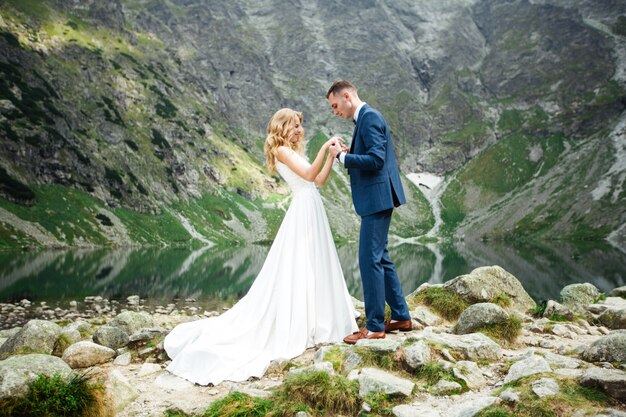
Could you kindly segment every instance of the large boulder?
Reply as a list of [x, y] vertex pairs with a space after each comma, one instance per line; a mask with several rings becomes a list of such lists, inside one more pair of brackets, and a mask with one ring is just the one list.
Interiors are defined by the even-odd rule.
[[551, 368], [547, 361], [542, 356], [532, 355], [514, 363], [510, 368], [504, 380], [505, 384], [515, 381], [523, 377], [540, 373], [551, 372]]
[[60, 335], [62, 330], [60, 326], [55, 323], [44, 320], [31, 320], [16, 333], [0, 346], [0, 360], [16, 354], [29, 354], [34, 353], [51, 354]]
[[472, 333], [477, 330], [486, 326], [501, 323], [507, 320], [509, 316], [507, 312], [498, 305], [490, 303], [478, 303], [470, 306], [464, 310], [454, 328], [454, 333], [459, 334], [465, 334]]
[[470, 274], [462, 275], [451, 280], [445, 283], [443, 287], [456, 293], [472, 304], [484, 302], [492, 302], [499, 297], [506, 296], [511, 302], [510, 308], [523, 313], [537, 305], [524, 289], [519, 281], [511, 274], [499, 266], [488, 266], [474, 269]]
[[355, 377], [359, 383], [359, 396], [364, 398], [371, 393], [381, 393], [389, 395], [401, 395], [407, 397], [411, 395], [415, 384], [411, 381], [381, 370], [376, 368], [363, 368]]
[[25, 355], [16, 355], [0, 362], [0, 400], [9, 397], [22, 396], [28, 393], [29, 384], [33, 381], [40, 375], [52, 376], [58, 374], [63, 378], [67, 378], [72, 374], [72, 370], [64, 361], [57, 357], [44, 354], [29, 354]]
[[424, 340], [436, 344], [447, 346], [449, 350], [458, 352], [462, 355], [464, 359], [471, 361], [484, 361], [482, 360], [493, 361], [499, 360], [502, 356], [502, 348], [495, 342], [487, 336], [481, 333], [472, 333], [464, 335], [458, 335], [443, 333], [436, 333], [431, 331], [430, 328], [426, 328], [424, 332], [417, 336], [409, 335], [406, 340]]
[[68, 347], [64, 352], [62, 358], [71, 368], [85, 368], [110, 361], [115, 355], [115, 351], [107, 347], [103, 346], [87, 341], [82, 341]]
[[113, 349], [117, 349], [126, 345], [129, 341], [129, 335], [123, 330], [119, 327], [109, 326], [101, 326], [93, 335], [93, 341], [98, 344]]
[[582, 353], [582, 357], [585, 361], [592, 362], [626, 362], [626, 330], [618, 330], [596, 340], [586, 349]]
[[580, 381], [581, 385], [588, 387], [600, 388], [612, 397], [620, 401], [626, 401], [626, 374], [624, 371], [598, 368], [589, 368], [583, 375]]
[[132, 335], [144, 328], [149, 328], [154, 327], [154, 322], [152, 316], [145, 312], [126, 311], [117, 315], [114, 319], [109, 322], [109, 326], [118, 327], [124, 331], [128, 335]]
[[598, 320], [605, 326], [610, 329], [626, 329], [626, 309], [618, 310], [608, 309], [598, 317]]
[[578, 312], [583, 312], [586, 306], [596, 301], [601, 294], [597, 287], [589, 283], [582, 283], [580, 284], [571, 284], [564, 287], [560, 293], [562, 304], [571, 309]]

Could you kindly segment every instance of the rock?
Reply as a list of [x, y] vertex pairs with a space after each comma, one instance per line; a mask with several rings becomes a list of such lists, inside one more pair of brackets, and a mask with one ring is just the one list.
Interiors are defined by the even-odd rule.
[[488, 303], [478, 303], [470, 306], [463, 311], [454, 329], [454, 333], [459, 334], [465, 334], [472, 333], [476, 330], [486, 326], [504, 322], [508, 319], [508, 313], [496, 304]]
[[131, 403], [139, 396], [139, 392], [135, 389], [124, 375], [118, 370], [115, 369], [110, 372], [106, 381], [105, 386], [108, 397], [108, 401], [110, 404], [116, 415], [119, 413]]
[[446, 346], [451, 350], [460, 352], [464, 359], [473, 361], [488, 360], [499, 360], [502, 356], [502, 349], [498, 344], [488, 337], [481, 333], [474, 333], [463, 335], [446, 334], [444, 333], [439, 334], [431, 331], [432, 328], [427, 328], [419, 335], [411, 335], [406, 338], [409, 340], [422, 340]]
[[477, 390], [487, 385], [487, 381], [484, 377], [479, 367], [475, 362], [467, 361], [460, 361], [455, 364], [453, 369], [453, 373], [455, 377], [464, 381], [469, 389], [473, 390]]
[[404, 356], [406, 364], [412, 369], [416, 369], [423, 365], [427, 362], [431, 360], [431, 356], [430, 347], [423, 341], [419, 341], [410, 345], [404, 349]]
[[58, 339], [57, 340], [53, 353], [56, 357], [57, 356], [61, 357], [65, 349], [69, 346], [82, 340], [81, 333], [77, 329], [73, 328], [66, 328], [68, 327], [62, 329]]
[[401, 346], [401, 342], [396, 340], [378, 339], [362, 339], [357, 341], [356, 346], [367, 349], [374, 352], [381, 353], [389, 353], [394, 352]]
[[609, 296], [613, 297], [617, 297], [626, 298], [626, 286], [622, 286], [620, 287], [614, 288], [614, 289], [610, 291]]
[[543, 398], [549, 396], [556, 396], [559, 392], [559, 386], [556, 380], [552, 378], [542, 378], [535, 381], [531, 384], [532, 392], [540, 398]]
[[64, 378], [69, 378], [72, 374], [72, 370], [64, 361], [57, 357], [44, 354], [28, 354], [14, 356], [0, 362], [0, 400], [5, 398], [25, 395], [28, 391], [28, 385], [40, 375], [53, 376], [57, 374]]
[[549, 318], [556, 314], [556, 315], [560, 315], [569, 319], [573, 319], [574, 315], [570, 309], [563, 305], [553, 300], [549, 300], [546, 305], [546, 307], [542, 315], [545, 318]]
[[419, 305], [412, 311], [410, 312], [411, 318], [417, 321], [421, 324], [425, 326], [436, 326], [442, 323], [442, 319], [437, 315], [432, 312], [428, 307]]
[[87, 341], [82, 341], [68, 347], [61, 358], [72, 368], [85, 368], [107, 362], [115, 356], [115, 351], [107, 347], [103, 346]]
[[159, 337], [164, 336], [169, 332], [161, 327], [153, 327], [151, 328], [144, 328], [137, 332], [131, 335], [129, 339], [130, 342], [146, 342]]
[[0, 360], [16, 354], [33, 353], [51, 354], [61, 333], [61, 327], [55, 323], [43, 320], [31, 320], [4, 343], [0, 348]]
[[117, 315], [114, 319], [109, 322], [109, 326], [118, 327], [124, 331], [127, 335], [132, 335], [144, 328], [150, 328], [155, 326], [151, 315], [145, 312], [140, 312], [126, 311]]
[[230, 393], [239, 392], [257, 398], [267, 398], [271, 396], [272, 392], [270, 391], [259, 389], [243, 386], [236, 385], [230, 388]]
[[458, 294], [472, 304], [483, 302], [493, 302], [496, 297], [506, 295], [511, 301], [511, 309], [524, 313], [537, 305], [524, 289], [519, 281], [511, 274], [499, 266], [488, 266], [474, 269], [470, 274], [459, 276], [445, 283], [444, 287]]
[[622, 402], [626, 402], [626, 372], [619, 370], [614, 370], [595, 368], [589, 368], [583, 375], [580, 381], [580, 385], [587, 387], [593, 387], [601, 389], [613, 398]]
[[462, 390], [462, 386], [458, 383], [453, 381], [443, 380], [439, 380], [430, 390], [431, 393], [435, 395], [445, 395], [449, 394], [458, 393]]
[[315, 354], [313, 359], [315, 363], [317, 363], [322, 362], [326, 360], [325, 358], [328, 353], [333, 352], [337, 350], [344, 352], [348, 349], [346, 346], [338, 345], [330, 345], [328, 346], [323, 346], [318, 349]]
[[582, 353], [582, 359], [589, 362], [600, 362], [604, 361], [609, 362], [626, 362], [626, 330], [618, 330], [596, 340], [586, 349]]
[[567, 307], [577, 312], [583, 312], [585, 307], [589, 304], [593, 303], [600, 295], [600, 291], [593, 285], [589, 283], [583, 283], [579, 284], [571, 284], [566, 286], [561, 290], [560, 295], [562, 303]]
[[550, 331], [553, 334], [562, 338], [567, 338], [572, 339], [575, 337], [572, 333], [569, 329], [569, 328], [562, 324], [555, 324]]
[[477, 415], [483, 409], [500, 402], [500, 398], [488, 396], [488, 397], [471, 398], [469, 399], [456, 401], [452, 406], [447, 408], [445, 412], [445, 417], [469, 417]]
[[376, 368], [363, 368], [356, 377], [359, 383], [359, 396], [363, 398], [372, 393], [382, 393], [390, 395], [396, 395], [410, 396], [415, 385], [412, 381], [394, 375]]
[[90, 332], [91, 328], [91, 324], [83, 320], [77, 320], [64, 327], [67, 329], [73, 330], [77, 330], [83, 337]]
[[542, 355], [553, 369], [555, 368], [559, 368], [574, 369], [578, 368], [583, 364], [580, 360], [566, 356], [556, 354], [549, 352], [543, 352]]
[[519, 393], [518, 393], [511, 388], [508, 388], [500, 394], [500, 398], [505, 401], [515, 403], [520, 401], [520, 397]]
[[551, 372], [551, 369], [547, 361], [542, 357], [536, 355], [532, 355], [529, 357], [521, 360], [513, 364], [510, 368], [504, 380], [505, 384], [515, 381], [523, 377], [539, 373], [547, 372]]
[[360, 355], [356, 352], [350, 351], [342, 365], [343, 371], [346, 375], [347, 374], [356, 369], [359, 368], [362, 363], [362, 359]]
[[331, 362], [319, 362], [309, 366], [298, 368], [291, 368], [288, 372], [287, 377], [292, 376], [307, 372], [324, 372], [330, 375], [336, 374], [335, 373], [333, 366]]
[[132, 356], [130, 352], [126, 352], [121, 355], [116, 357], [113, 363], [118, 366], [127, 366], [131, 363], [132, 357]]
[[608, 309], [598, 317], [598, 320], [605, 326], [610, 329], [626, 329], [626, 309], [618, 310]]
[[392, 412], [395, 417], [443, 417], [438, 411], [431, 407], [420, 403], [416, 403], [414, 404], [404, 404], [397, 406], [392, 409]]
[[129, 341], [129, 335], [123, 330], [119, 327], [107, 326], [102, 326], [95, 331], [93, 335], [93, 341], [98, 344], [107, 347], [111, 349], [117, 349], [126, 345]]
[[149, 375], [159, 372], [162, 370], [161, 365], [157, 364], [149, 363], [144, 363], [139, 370], [137, 374], [139, 377], [143, 377]]

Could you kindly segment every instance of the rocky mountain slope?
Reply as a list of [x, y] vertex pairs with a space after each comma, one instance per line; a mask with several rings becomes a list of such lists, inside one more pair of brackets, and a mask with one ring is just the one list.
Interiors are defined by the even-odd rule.
[[[428, 172], [446, 177], [439, 191], [444, 235], [462, 237], [604, 239], [623, 245], [626, 233], [624, 139], [626, 96], [626, 4], [617, 0], [604, 2], [508, 1], [476, 0], [347, 2], [324, 0], [285, 5], [275, 0], [223, 2], [191, 0], [44, 1], [6, 0], [0, 6], [0, 247], [204, 242], [217, 243], [271, 239], [287, 202], [284, 182], [264, 172], [262, 152], [265, 124], [277, 107], [290, 106], [304, 111], [310, 154], [330, 133], [350, 136], [351, 126], [331, 115], [323, 95], [334, 79], [349, 78], [359, 86], [362, 98], [382, 110], [391, 125], [403, 173]], [[339, 240], [354, 238], [358, 219], [352, 212], [345, 173], [339, 168], [323, 192], [332, 226]], [[393, 233], [403, 237], [424, 235], [434, 224], [433, 215], [418, 187], [405, 179], [410, 204], [397, 211]]]

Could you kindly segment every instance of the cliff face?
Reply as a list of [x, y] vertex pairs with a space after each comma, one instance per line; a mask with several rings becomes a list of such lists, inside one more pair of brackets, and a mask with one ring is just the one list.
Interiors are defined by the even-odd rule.
[[[565, 7], [554, 1], [475, 1], [471, 0], [351, 2], [318, 1], [287, 4], [275, 0], [220, 2], [197, 0], [48, 1], [32, 6], [15, 0], [3, 2], [0, 11], [0, 185], [3, 246], [44, 242], [33, 237], [33, 227], [62, 244], [101, 243], [127, 239], [139, 243], [190, 240], [180, 216], [212, 241], [269, 238], [281, 216], [273, 203], [286, 189], [263, 170], [262, 144], [266, 122], [276, 109], [287, 106], [303, 110], [312, 152], [332, 132], [350, 137], [351, 125], [332, 116], [324, 97], [328, 86], [337, 78], [351, 79], [360, 89], [360, 96], [383, 112], [391, 125], [403, 173], [426, 171], [455, 178], [442, 195], [447, 232], [468, 236], [606, 237], [624, 225], [624, 151], [616, 152], [623, 143], [623, 117], [625, 105], [626, 5], [619, 1], [575, 1]], [[338, 172], [324, 192], [333, 227], [341, 237], [353, 237], [357, 218], [352, 214], [345, 176]], [[421, 193], [405, 181], [411, 198], [407, 209], [399, 212], [394, 231], [405, 236], [424, 234], [433, 222]], [[46, 197], [49, 193], [62, 195], [86, 225], [49, 224], [40, 217], [58, 209]], [[150, 214], [172, 222], [172, 231], [165, 234], [150, 227]], [[134, 230], [137, 215], [145, 224]], [[549, 219], [537, 226], [536, 217]]]

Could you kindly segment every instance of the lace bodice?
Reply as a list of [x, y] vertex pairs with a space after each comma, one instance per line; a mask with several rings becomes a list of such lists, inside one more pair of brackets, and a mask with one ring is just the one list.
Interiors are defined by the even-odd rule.
[[[306, 180], [301, 177], [292, 171], [288, 166], [284, 164], [279, 161], [276, 161], [276, 168], [278, 172], [281, 176], [287, 183], [290, 188], [294, 193], [299, 191], [308, 190], [315, 190], [316, 188], [314, 183]], [[299, 154], [298, 156], [302, 158]]]

